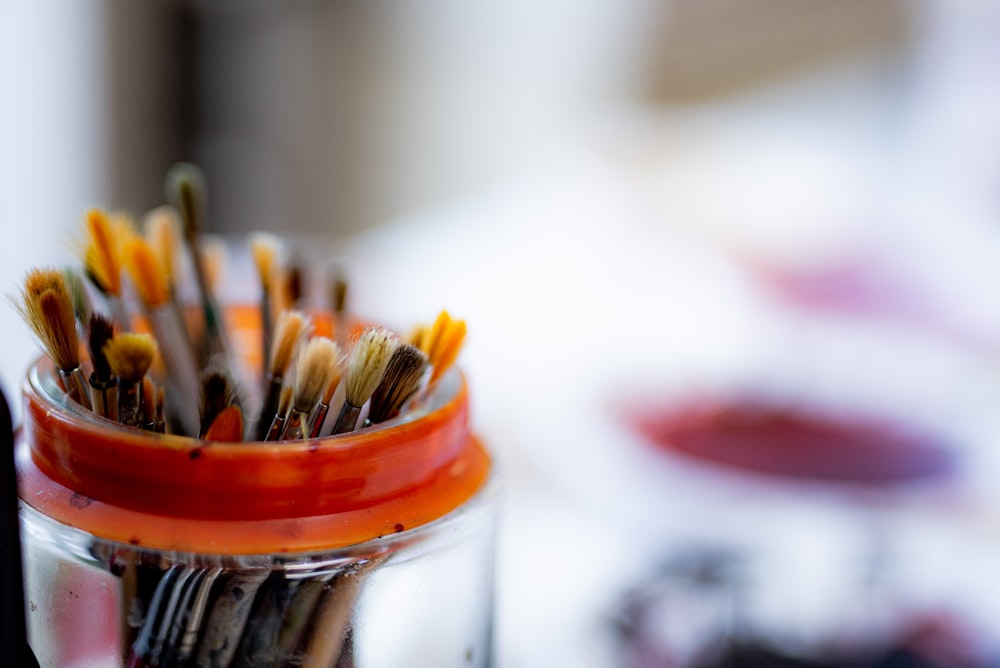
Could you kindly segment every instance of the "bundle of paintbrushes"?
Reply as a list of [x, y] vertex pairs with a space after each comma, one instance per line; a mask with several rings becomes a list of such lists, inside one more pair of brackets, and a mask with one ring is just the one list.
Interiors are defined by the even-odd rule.
[[[227, 330], [226, 321], [236, 307], [221, 310], [215, 298], [221, 263], [220, 245], [202, 232], [205, 204], [204, 184], [197, 169], [187, 164], [174, 167], [167, 178], [168, 205], [148, 213], [141, 228], [124, 215], [93, 210], [86, 215], [81, 249], [82, 270], [31, 270], [14, 302], [53, 364], [66, 399], [106, 420], [109, 429], [144, 429], [154, 440], [165, 434], [216, 442], [298, 441], [334, 437], [415, 414], [440, 378], [453, 365], [465, 337], [465, 325], [443, 312], [431, 323], [402, 337], [383, 327], [361, 324], [347, 315], [347, 282], [338, 270], [328, 277], [329, 294], [321, 301], [304, 295], [305, 276], [290, 244], [263, 232], [250, 237], [250, 250], [260, 285], [260, 303], [236, 308], [261, 336], [251, 343]], [[345, 625], [365, 574], [387, 559], [389, 554], [367, 554], [350, 563], [321, 563], [292, 577], [278, 566], [240, 569], [172, 563], [126, 547], [112, 555], [94, 552], [114, 572], [127, 562], [134, 569], [121, 583], [139, 616], [124, 624], [131, 655], [128, 665], [283, 665], [287, 657], [323, 654], [335, 658], [351, 654]], [[234, 352], [233, 339], [243, 346]]]
[[[383, 422], [406, 412], [453, 363], [464, 340], [465, 325], [442, 312], [431, 326], [417, 328], [405, 338], [382, 327], [359, 328], [346, 316], [346, 281], [338, 271], [331, 276], [326, 310], [308, 306], [303, 294], [303, 269], [290, 259], [292, 250], [276, 235], [261, 233], [250, 236], [250, 249], [260, 282], [260, 381], [252, 382], [251, 365], [240, 364], [230, 347], [223, 316], [213, 294], [219, 278], [220, 246], [201, 234], [204, 191], [199, 172], [191, 165], [178, 165], [168, 176], [168, 193], [173, 204], [147, 213], [143, 232], [126, 216], [94, 210], [87, 213], [82, 253], [84, 281], [76, 270], [37, 269], [28, 274], [15, 304], [57, 368], [68, 399], [122, 425], [216, 441], [273, 441], [332, 436]], [[179, 295], [186, 291], [178, 279], [185, 249], [194, 280], [187, 291], [196, 295], [192, 305], [182, 304]]]

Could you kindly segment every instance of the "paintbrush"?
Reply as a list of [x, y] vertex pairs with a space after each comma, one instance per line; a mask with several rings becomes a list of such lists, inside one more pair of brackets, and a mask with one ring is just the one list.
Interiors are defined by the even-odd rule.
[[464, 321], [452, 319], [448, 312], [442, 310], [431, 327], [420, 330], [413, 337], [418, 341], [414, 344], [427, 354], [432, 368], [432, 372], [429, 385], [433, 385], [452, 365], [457, 358], [460, 351], [466, 335], [466, 326]]
[[180, 224], [176, 210], [167, 204], [150, 210], [144, 217], [144, 226], [145, 238], [158, 261], [163, 274], [171, 309], [175, 311], [174, 318], [182, 325], [186, 337], [185, 341], [193, 360], [196, 356], [190, 330], [182, 312], [178, 298], [180, 279]]
[[231, 366], [228, 360], [228, 348], [226, 344], [221, 317], [215, 304], [206, 273], [200, 235], [205, 217], [206, 199], [204, 179], [200, 169], [189, 163], [179, 163], [170, 168], [166, 178], [167, 198], [180, 215], [184, 238], [191, 256], [196, 282], [200, 297], [204, 322], [204, 330], [199, 347], [199, 360], [201, 368], [208, 368], [210, 360], [217, 366], [221, 366], [228, 370]]
[[368, 421], [372, 424], [377, 424], [397, 416], [405, 403], [417, 392], [429, 369], [427, 355], [412, 344], [402, 344], [397, 347], [391, 357], [383, 377], [370, 398]]
[[298, 359], [290, 412], [281, 435], [281, 440], [288, 440], [305, 438], [309, 430], [309, 421], [310, 415], [316, 407], [321, 395], [328, 387], [333, 376], [338, 373], [339, 350], [333, 341], [325, 337], [314, 337], [306, 343]]
[[263, 394], [264, 399], [256, 427], [256, 440], [265, 440], [271, 424], [278, 411], [278, 404], [284, 379], [301, 336], [307, 329], [308, 319], [299, 311], [284, 311], [277, 321], [275, 342], [268, 363]]
[[199, 433], [197, 408], [194, 401], [198, 394], [198, 366], [188, 342], [188, 333], [176, 310], [171, 305], [165, 271], [149, 243], [141, 237], [134, 235], [124, 243], [124, 264], [143, 304], [153, 330], [159, 343], [169, 380], [174, 385], [176, 399], [172, 403], [184, 433], [191, 436]]
[[92, 403], [94, 412], [106, 418], [117, 421], [117, 384], [110, 365], [104, 352], [104, 347], [114, 334], [112, 323], [99, 313], [92, 313], [89, 320], [88, 337], [88, 348], [93, 368], [89, 381]]
[[209, 370], [202, 373], [200, 380], [200, 427], [198, 433], [199, 437], [204, 439], [210, 427], [221, 413], [235, 403], [235, 394], [230, 377], [226, 373], [216, 370]]
[[380, 553], [355, 563], [334, 577], [328, 587], [324, 591], [313, 614], [315, 627], [325, 629], [323, 633], [313, 634], [304, 657], [303, 667], [308, 668], [326, 668], [343, 665], [338, 660], [350, 662], [353, 667], [353, 643], [348, 641], [352, 615], [366, 577], [387, 560], [391, 553]]
[[62, 269], [65, 282], [70, 295], [78, 331], [78, 339], [86, 338], [88, 330], [88, 325], [92, 312], [92, 305], [84, 283], [79, 274], [73, 269], [67, 267]]
[[276, 281], [275, 291], [276, 305], [279, 311], [297, 308], [303, 296], [303, 272], [298, 255], [294, 249], [286, 248], [275, 275]]
[[89, 410], [91, 406], [89, 391], [81, 366], [79, 341], [72, 303], [63, 274], [57, 270], [32, 270], [26, 277], [19, 301], [14, 304], [38, 339], [46, 353], [56, 365], [63, 388], [69, 397]]
[[146, 431], [155, 431], [156, 423], [156, 390], [152, 379], [148, 375], [143, 378], [141, 388], [142, 397], [141, 404], [143, 418], [142, 429]]
[[319, 403], [309, 421], [309, 434], [311, 438], [316, 438], [320, 436], [329, 411], [332, 398], [336, 390], [339, 385], [342, 373], [340, 368], [341, 362], [339, 349], [339, 345], [337, 348], [337, 355], [338, 359], [331, 369], [331, 375]]
[[199, 666], [234, 666], [233, 660], [251, 613], [259, 589], [271, 573], [270, 569], [260, 568], [225, 573], [217, 594], [208, 611], [197, 645], [192, 653], [195, 661], [192, 665]]
[[165, 399], [165, 389], [162, 387], [157, 388], [155, 409], [153, 426], [152, 431], [159, 433], [165, 433], [165, 417], [164, 413]]
[[330, 268], [329, 285], [329, 292], [330, 308], [334, 316], [335, 330], [335, 340], [342, 349], [346, 348], [350, 331], [347, 313], [347, 302], [349, 286], [345, 270], [339, 265], [335, 265]]
[[277, 259], [281, 249], [281, 239], [276, 235], [263, 232], [251, 233], [249, 240], [251, 253], [258, 277], [261, 292], [260, 303], [261, 333], [261, 363], [265, 365], [270, 358], [274, 331], [274, 325], [271, 302], [272, 283], [274, 276]]
[[124, 218], [118, 217], [113, 220], [104, 212], [98, 209], [93, 209], [87, 212], [85, 219], [85, 238], [83, 252], [83, 260], [86, 274], [91, 281], [106, 298], [112, 310], [112, 319], [122, 331], [130, 329], [130, 324], [124, 307], [121, 278], [122, 266], [121, 241], [130, 234], [129, 225]]
[[120, 424], [141, 428], [143, 423], [140, 388], [142, 381], [156, 357], [157, 345], [152, 336], [145, 334], [122, 332], [112, 337], [105, 346], [104, 350], [113, 372], [118, 377], [118, 419]]
[[395, 334], [384, 328], [372, 327], [365, 330], [354, 344], [349, 356], [346, 370], [344, 374], [345, 401], [335, 422], [332, 433], [337, 434], [353, 431], [356, 426], [362, 407], [369, 399], [381, 380], [393, 353], [399, 342]]
[[176, 211], [170, 206], [165, 205], [154, 208], [145, 214], [143, 227], [146, 239], [158, 259], [163, 272], [168, 291], [173, 299], [176, 295], [178, 280], [178, 266], [180, 235], [180, 225]]
[[229, 405], [218, 414], [204, 434], [204, 440], [214, 442], [241, 442], [243, 438], [243, 414], [239, 405]]

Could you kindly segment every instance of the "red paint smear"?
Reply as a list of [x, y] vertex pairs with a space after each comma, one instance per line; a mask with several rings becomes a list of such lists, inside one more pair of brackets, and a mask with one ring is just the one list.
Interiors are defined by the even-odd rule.
[[690, 405], [681, 409], [643, 411], [633, 418], [641, 434], [658, 448], [739, 469], [796, 478], [868, 483], [898, 482], [942, 476], [954, 469], [955, 455], [945, 444], [928, 435], [916, 433], [893, 423], [860, 416], [827, 414], [804, 408], [770, 406], [749, 402]]

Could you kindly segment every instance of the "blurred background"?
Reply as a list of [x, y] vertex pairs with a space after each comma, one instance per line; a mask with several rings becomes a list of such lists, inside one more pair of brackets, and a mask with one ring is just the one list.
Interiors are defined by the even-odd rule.
[[[560, 0], [532, 1], [382, 0], [358, 4], [327, 0], [44, 0], [0, 5], [0, 59], [3, 215], [0, 276], [8, 294], [30, 266], [70, 263], [85, 208], [94, 205], [140, 213], [163, 202], [162, 175], [175, 160], [196, 161], [209, 179], [211, 231], [235, 237], [260, 228], [288, 233], [312, 261], [343, 260], [351, 267], [352, 303], [359, 312], [392, 323], [426, 319], [443, 306], [470, 324], [463, 365], [472, 382], [476, 424], [501, 462], [508, 490], [498, 555], [498, 666], [732, 666], [706, 649], [735, 640], [796, 657], [830, 656], [857, 645], [873, 656], [903, 648], [924, 662], [849, 665], [998, 665], [1000, 580], [996, 504], [1000, 321], [1000, 3], [938, 0]], [[885, 455], [878, 473], [855, 471], [867, 451], [789, 466], [782, 455], [735, 462], [694, 445], [680, 453], [675, 415], [745, 404], [757, 402], [864, 415], [934, 436], [932, 464], [906, 448]], [[36, 348], [11, 309], [0, 364], [5, 391], [14, 391]], [[734, 420], [758, 447], [775, 440], [745, 425], [776, 425], [772, 413], [697, 422], [689, 428], [708, 439]], [[247, 262], [232, 258], [234, 292], [253, 293]]]

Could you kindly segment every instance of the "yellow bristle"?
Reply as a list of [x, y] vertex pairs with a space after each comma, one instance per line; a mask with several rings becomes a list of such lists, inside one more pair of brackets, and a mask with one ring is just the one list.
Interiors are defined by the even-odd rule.
[[139, 382], [148, 371], [157, 355], [157, 346], [154, 338], [147, 334], [124, 332], [115, 335], [105, 346], [105, 353], [115, 375], [129, 382]]

